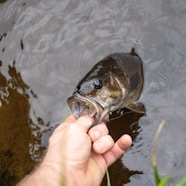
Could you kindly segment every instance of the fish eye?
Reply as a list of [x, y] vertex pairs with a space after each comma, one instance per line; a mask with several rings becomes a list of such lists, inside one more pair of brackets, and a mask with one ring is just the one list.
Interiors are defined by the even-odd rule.
[[93, 84], [96, 89], [101, 89], [103, 86], [103, 84], [101, 80], [97, 80], [99, 81], [95, 81]]

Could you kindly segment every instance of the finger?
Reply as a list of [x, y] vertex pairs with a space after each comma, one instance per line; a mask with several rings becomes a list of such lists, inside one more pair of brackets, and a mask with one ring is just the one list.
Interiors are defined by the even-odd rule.
[[94, 142], [99, 139], [99, 138], [108, 134], [108, 130], [107, 126], [103, 123], [102, 123], [98, 125], [97, 125], [90, 129], [88, 133], [90, 138], [92, 142]]
[[77, 120], [74, 115], [71, 115], [63, 122], [67, 123], [71, 123]]
[[111, 136], [110, 135], [106, 135], [104, 136], [103, 136], [93, 143], [93, 148], [94, 152], [96, 152], [98, 154], [102, 154], [106, 152], [110, 149], [111, 149], [114, 144], [114, 142]]
[[125, 153], [127, 150], [131, 145], [132, 144], [132, 140], [130, 136], [126, 134], [122, 136], [121, 136], [109, 151], [104, 154], [105, 161], [106, 161], [108, 166], [109, 166]]
[[82, 115], [84, 116], [79, 117], [75, 123], [77, 125], [79, 125], [80, 129], [81, 127], [83, 131], [87, 132], [90, 127], [91, 126], [93, 122], [93, 118], [91, 118], [91, 117], [87, 115]]
[[59, 125], [57, 127], [54, 131], [53, 134], [55, 132], [56, 133], [60, 131], [61, 131], [61, 128], [62, 130], [65, 126], [70, 124], [71, 123], [75, 122], [76, 120], [76, 118], [72, 115], [70, 115], [66, 120]]

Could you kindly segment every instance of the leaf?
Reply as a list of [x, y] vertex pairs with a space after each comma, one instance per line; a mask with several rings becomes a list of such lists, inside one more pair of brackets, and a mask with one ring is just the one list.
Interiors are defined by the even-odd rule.
[[165, 177], [161, 178], [161, 180], [159, 184], [157, 185], [160, 186], [168, 186], [169, 185], [170, 177], [168, 176], [163, 176]]
[[186, 176], [185, 176], [175, 185], [178, 186], [184, 186], [186, 183]]
[[158, 173], [156, 158], [156, 146], [159, 135], [165, 123], [165, 121], [162, 121], [159, 126], [154, 138], [153, 146], [152, 151], [152, 165], [153, 169], [154, 177], [156, 184], [157, 185], [159, 186], [160, 182], [161, 184], [161, 179]]

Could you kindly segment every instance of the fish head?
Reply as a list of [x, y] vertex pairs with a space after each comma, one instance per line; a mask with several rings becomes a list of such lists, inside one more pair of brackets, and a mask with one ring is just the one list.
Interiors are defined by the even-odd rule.
[[76, 118], [80, 117], [80, 115], [85, 114], [89, 114], [89, 116], [94, 117], [96, 122], [98, 123], [102, 122], [102, 121], [107, 114], [111, 111], [116, 110], [119, 105], [120, 100], [123, 98], [125, 92], [125, 88], [123, 86], [119, 81], [117, 77], [114, 77], [111, 73], [106, 76], [100, 76], [94, 77], [87, 79], [83, 79], [77, 86], [72, 96], [68, 98], [67, 102], [73, 114]]

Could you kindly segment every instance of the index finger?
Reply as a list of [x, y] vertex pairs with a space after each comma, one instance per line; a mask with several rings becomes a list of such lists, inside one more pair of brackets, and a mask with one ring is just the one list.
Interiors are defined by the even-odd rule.
[[83, 130], [83, 131], [87, 132], [92, 124], [94, 120], [94, 119], [88, 115], [82, 115], [84, 116], [81, 116], [77, 119], [76, 124], [77, 125], [79, 125]]
[[77, 120], [75, 116], [73, 115], [71, 115], [63, 122], [67, 123], [71, 123]]

